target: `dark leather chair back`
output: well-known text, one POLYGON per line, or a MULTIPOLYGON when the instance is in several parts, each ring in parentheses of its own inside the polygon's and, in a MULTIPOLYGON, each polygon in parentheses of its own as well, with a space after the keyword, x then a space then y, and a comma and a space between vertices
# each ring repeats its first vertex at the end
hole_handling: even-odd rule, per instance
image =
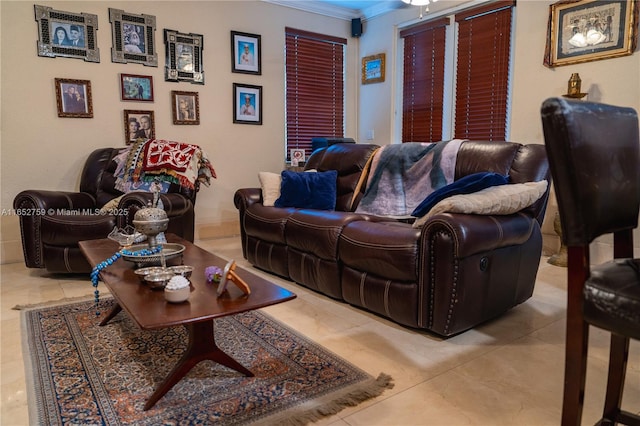
POLYGON ((553 98, 546 101, 542 108, 543 123, 547 123, 544 133, 552 172, 555 177, 555 188, 558 200, 564 242, 568 245, 584 245, 601 235, 625 229, 635 229, 638 225, 638 213, 640 206, 640 151, 637 113, 632 109, 594 103, 553 98))
POLYGON ((563 241, 567 247, 567 303, 565 373, 562 418, 562 425, 580 425, 584 401, 590 324, 611 332, 609 369, 603 416, 596 424, 627 424, 640 425, 640 417, 635 406, 630 412, 621 409, 630 338, 640 339, 640 259, 633 259, 634 250, 633 231, 637 227, 640 208, 640 142, 637 112, 632 109, 590 102, 583 102, 552 97, 543 103, 541 113, 545 140, 559 207, 563 241), (613 260, 593 266, 590 257, 590 243, 599 236, 613 233, 613 260))
POLYGON ((113 174, 117 165, 111 160, 119 153, 119 149, 115 148, 102 148, 94 151, 90 154, 85 163, 80 180, 80 192, 85 192, 94 195, 96 199, 96 205, 102 206, 112 199, 123 194, 119 191, 114 188, 115 184, 115 179, 113 174))

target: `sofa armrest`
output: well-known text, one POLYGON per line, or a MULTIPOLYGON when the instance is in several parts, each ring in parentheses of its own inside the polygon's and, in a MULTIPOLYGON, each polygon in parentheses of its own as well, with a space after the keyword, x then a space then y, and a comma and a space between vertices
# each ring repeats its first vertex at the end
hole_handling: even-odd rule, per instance
POLYGON ((241 188, 236 191, 234 197, 234 204, 237 209, 241 211, 246 209, 253 204, 262 202, 262 192, 260 188, 241 188))
POLYGON ((70 192, 43 190, 26 190, 19 193, 14 199, 13 206, 16 213, 19 217, 25 266, 32 268, 41 268, 45 267, 42 251, 41 228, 42 216, 57 214, 63 210, 88 210, 94 212, 96 205, 96 199, 88 193, 80 192, 70 192))
POLYGON ((534 228, 534 217, 521 213, 509 215, 484 215, 449 213, 443 213, 432 216, 424 225, 422 235, 423 246, 441 237, 454 239, 455 243, 456 257, 463 258, 475 254, 513 245, 522 244, 529 239, 534 228))
POLYGON ((19 193, 14 199, 14 208, 28 211, 32 209, 37 211, 40 210, 48 211, 50 209, 58 210, 93 209, 96 207, 96 201, 94 197, 88 193, 80 192, 48 191, 50 190, 26 190, 19 193))
POLYGON ((262 195, 262 190, 259 188, 241 188, 236 191, 234 195, 234 204, 239 213, 239 220, 243 254, 244 259, 248 258, 246 243, 246 233, 244 223, 245 214, 249 207, 255 204, 263 202, 262 195))
POLYGON ((420 303, 428 308, 421 313, 420 322, 433 331, 444 336, 449 336, 465 330, 496 316, 531 296, 539 263, 542 240, 538 222, 530 215, 521 212, 513 215, 483 215, 444 213, 435 215, 428 220, 423 229, 420 244, 421 257, 420 264, 420 285, 424 296, 420 303))

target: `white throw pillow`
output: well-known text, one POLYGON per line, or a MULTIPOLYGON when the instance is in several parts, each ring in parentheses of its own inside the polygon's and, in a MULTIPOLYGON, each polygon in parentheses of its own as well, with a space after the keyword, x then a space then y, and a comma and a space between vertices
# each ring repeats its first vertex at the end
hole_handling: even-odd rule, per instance
POLYGON ((414 222, 413 227, 417 228, 422 226, 430 217, 440 213, 448 212, 457 213, 492 215, 506 215, 515 213, 531 205, 541 198, 547 189, 548 182, 545 180, 537 182, 531 182, 493 186, 474 193, 454 195, 439 202, 426 214, 414 222))
POLYGON ((259 172, 259 178, 262 192, 263 204, 265 206, 274 206, 275 201, 280 197, 281 175, 276 173, 268 172, 259 172))

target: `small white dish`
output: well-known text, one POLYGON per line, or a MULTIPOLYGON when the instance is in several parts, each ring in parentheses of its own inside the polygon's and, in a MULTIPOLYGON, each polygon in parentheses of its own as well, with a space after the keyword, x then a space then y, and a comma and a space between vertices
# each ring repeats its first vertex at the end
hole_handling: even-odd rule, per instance
POLYGON ((169 281, 166 285, 164 290, 164 294, 165 298, 168 302, 174 303, 178 303, 186 301, 190 295, 190 281, 186 278, 180 275, 174 275, 169 281))
POLYGON ((180 303, 185 301, 189 299, 190 293, 190 287, 185 287, 177 289, 167 289, 165 286, 164 296, 167 301, 171 303, 180 303))

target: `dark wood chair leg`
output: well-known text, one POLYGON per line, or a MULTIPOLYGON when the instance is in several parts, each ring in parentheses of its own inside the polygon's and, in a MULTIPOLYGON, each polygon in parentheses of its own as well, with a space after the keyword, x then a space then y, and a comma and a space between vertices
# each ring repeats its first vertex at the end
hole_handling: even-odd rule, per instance
POLYGON ((589 263, 589 252, 583 247, 568 247, 568 273, 567 308, 564 390, 561 426, 580 426, 584 402, 589 331, 589 326, 584 320, 583 313, 583 290, 585 280, 589 273, 588 267, 589 263))
POLYGON ((562 415, 562 426, 580 426, 584 402, 587 361, 588 333, 588 324, 584 323, 572 328, 568 321, 567 326, 567 339, 565 351, 565 365, 564 388, 562 415))
POLYGON ((627 363, 630 338, 612 333, 611 335, 609 368, 605 404, 603 414, 603 419, 615 421, 620 413, 627 363))

